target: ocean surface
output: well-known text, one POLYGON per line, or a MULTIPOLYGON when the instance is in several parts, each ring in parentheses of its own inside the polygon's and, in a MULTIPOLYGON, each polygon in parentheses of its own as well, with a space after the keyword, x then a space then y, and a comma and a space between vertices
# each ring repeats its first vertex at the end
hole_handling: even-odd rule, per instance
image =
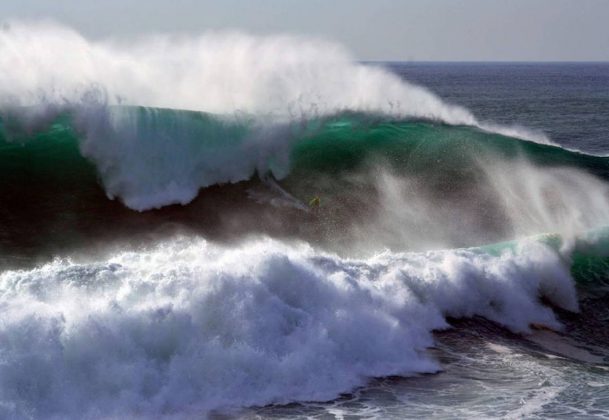
POLYGON ((609 418, 609 187, 609 63, 360 63, 339 45, 305 38, 259 37, 234 33, 144 39, 134 43, 89 41, 67 27, 45 24, 14 24, 0 30, 0 264, 0 419, 208 418, 300 418, 337 419, 392 418, 609 418))

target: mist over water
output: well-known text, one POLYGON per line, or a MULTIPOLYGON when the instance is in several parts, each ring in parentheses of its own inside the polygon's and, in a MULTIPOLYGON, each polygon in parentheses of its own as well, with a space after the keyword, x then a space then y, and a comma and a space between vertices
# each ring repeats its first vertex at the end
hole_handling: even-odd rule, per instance
POLYGON ((236 33, 213 33, 198 37, 156 36, 134 44, 90 42, 68 28, 51 25, 27 25, 13 23, 0 34, 1 64, 6 69, 0 80, 0 91, 6 105, 38 105, 46 102, 52 105, 77 104, 91 100, 90 91, 96 93, 95 102, 205 111, 220 114, 244 113, 285 118, 327 114, 347 109, 372 112, 385 111, 397 114, 443 120, 452 123, 471 123, 475 121, 468 111, 457 106, 449 106, 423 88, 411 85, 383 69, 357 64, 341 46, 320 40, 282 36, 270 37, 257 37, 236 33), (71 53, 71 61, 62 58, 66 52, 71 53))
MULTIPOLYGON (((156 36, 129 43, 119 40, 93 43, 70 29, 56 25, 12 23, 0 31, 0 263, 0 418, 192 417, 254 406, 331 400, 370 383, 373 378, 438 373, 460 363, 466 341, 436 339, 433 333, 457 326, 500 353, 491 341, 507 334, 517 352, 535 358, 526 339, 542 327, 555 343, 564 338, 555 333, 572 327, 581 307, 584 326, 596 322, 576 285, 600 294, 607 280, 609 201, 609 159, 556 146, 543 132, 477 118, 465 108, 451 103, 379 66, 356 63, 342 47, 323 40, 282 36, 257 37, 236 33, 210 33, 198 37, 156 36), (486 321, 497 329, 478 330, 486 321)), ((560 396, 567 385, 534 360, 529 364, 548 376, 547 398, 537 391, 534 402, 512 413, 535 413, 560 396)), ((560 342, 580 358, 604 367, 604 344, 593 338, 597 352, 560 342)), ((490 357, 488 372, 504 374, 490 357)), ((534 379, 523 372, 526 385, 534 379)))

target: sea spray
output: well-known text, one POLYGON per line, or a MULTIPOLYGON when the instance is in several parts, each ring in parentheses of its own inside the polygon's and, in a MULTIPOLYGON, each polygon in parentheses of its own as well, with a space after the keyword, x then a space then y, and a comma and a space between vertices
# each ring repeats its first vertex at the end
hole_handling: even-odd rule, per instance
POLYGON ((330 114, 346 109, 434 119, 456 124, 475 124, 475 118, 464 108, 446 104, 426 89, 408 83, 380 67, 359 64, 339 45, 322 40, 283 36, 258 37, 236 33, 211 33, 195 37, 155 36, 130 44, 115 42, 91 42, 69 28, 50 24, 24 24, 14 22, 0 32, 0 65, 4 70, 0 76, 0 102, 3 107, 37 105, 56 105, 75 106, 89 99, 89 92, 102 91, 106 103, 195 110, 219 114, 249 113, 258 116, 271 116, 277 119, 289 119, 330 114))

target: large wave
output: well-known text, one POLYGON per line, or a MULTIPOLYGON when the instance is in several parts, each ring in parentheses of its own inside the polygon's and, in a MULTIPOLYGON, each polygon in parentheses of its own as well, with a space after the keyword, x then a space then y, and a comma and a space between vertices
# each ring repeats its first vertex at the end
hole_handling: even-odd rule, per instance
POLYGON ((219 183, 235 182, 249 178, 254 170, 267 172, 270 160, 277 161, 273 169, 284 173, 290 147, 288 132, 301 123, 348 111, 387 116, 398 119, 411 118, 482 127, 493 131, 546 141, 543 136, 481 123, 464 108, 447 104, 425 89, 408 83, 380 67, 358 64, 339 46, 324 41, 289 37, 255 37, 238 34, 210 34, 198 37, 159 36, 128 44, 117 42, 90 42, 70 29, 55 25, 10 23, 0 31, 0 65, 4 70, 0 76, 0 116, 4 121, 5 138, 22 138, 44 130, 62 114, 69 113, 81 144, 82 153, 95 162, 109 197, 119 196, 129 208, 141 210, 192 201, 200 188, 219 183), (118 111, 111 105, 128 105, 202 111, 217 117, 122 108, 118 111), (141 179, 159 177, 155 187, 145 186, 141 179), (157 163, 169 171, 147 172, 157 163), (160 157, 162 146, 169 152, 166 158, 160 157))

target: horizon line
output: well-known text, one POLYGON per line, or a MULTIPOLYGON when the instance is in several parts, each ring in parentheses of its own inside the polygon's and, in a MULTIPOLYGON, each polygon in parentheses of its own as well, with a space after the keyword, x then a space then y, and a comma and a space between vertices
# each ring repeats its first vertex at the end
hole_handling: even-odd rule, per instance
POLYGON ((385 64, 609 64, 609 60, 415 60, 411 59, 403 60, 390 59, 382 60, 380 59, 376 60, 355 60, 358 62, 364 64, 384 63, 385 64))

